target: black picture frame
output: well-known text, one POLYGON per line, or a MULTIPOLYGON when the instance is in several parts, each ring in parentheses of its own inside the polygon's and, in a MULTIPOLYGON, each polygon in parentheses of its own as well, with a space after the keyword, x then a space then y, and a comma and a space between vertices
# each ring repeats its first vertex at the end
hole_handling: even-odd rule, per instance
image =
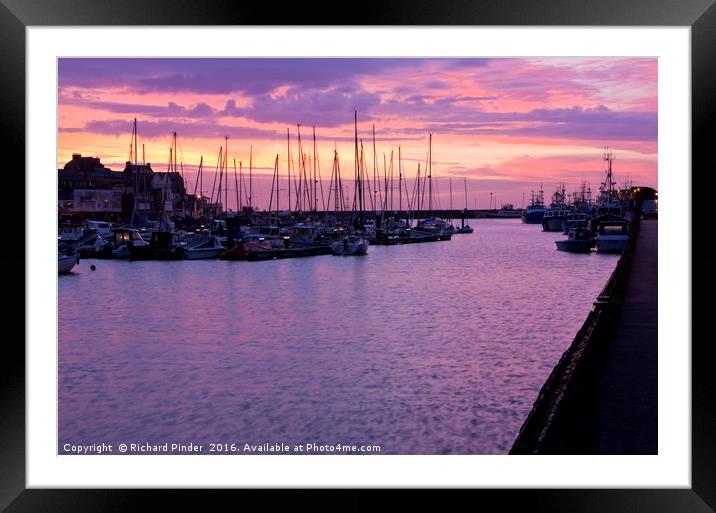
MULTIPOLYGON (((22 199, 27 194, 21 169, 25 170, 25 30, 27 26, 126 25, 247 25, 318 24, 438 25, 691 26, 692 46, 692 168, 700 171, 678 170, 704 194, 713 194, 716 153, 711 149, 716 113, 716 0, 548 0, 414 1, 368 2, 355 5, 350 16, 334 4, 327 5, 299 3, 279 8, 274 4, 218 0, 210 4, 196 0, 126 0, 120 1, 100 0, 0 0, 0 82, 2 147, 5 160, 5 185, 12 193, 14 205, 9 211, 13 229, 23 216, 22 199), (327 18, 316 18, 318 12, 330 13, 327 18)), ((25 273, 33 272, 25 264, 24 238, 28 236, 23 220, 22 240, 13 237, 13 251, 2 250, 2 263, 11 282, 5 300, 6 329, 0 365, 0 509, 10 512, 142 511, 163 508, 209 510, 208 500, 219 499, 239 507, 256 498, 269 505, 277 499, 274 490, 94 490, 25 489, 25 368, 24 325, 19 322, 25 315, 25 273)), ((716 258, 708 252, 709 243, 692 247, 692 274, 699 277, 692 284, 692 340, 669 341, 692 346, 692 487, 688 489, 526 489, 470 490, 469 504, 503 510, 565 512, 716 512, 716 402, 710 337, 698 336, 705 332, 716 258)), ((366 509, 379 499, 371 492, 351 490, 337 499, 331 490, 321 498, 336 509, 366 509)), ((707 195, 682 208, 683 216, 692 216, 692 234, 708 234, 710 204, 707 195)), ((289 497, 294 506, 304 501, 316 508, 315 496, 308 490, 294 490, 289 497)), ((424 503, 426 492, 414 489, 409 499, 424 503)), ((466 499, 463 492, 451 495, 449 501, 466 499)), ((446 507, 444 494, 439 504, 446 507)))

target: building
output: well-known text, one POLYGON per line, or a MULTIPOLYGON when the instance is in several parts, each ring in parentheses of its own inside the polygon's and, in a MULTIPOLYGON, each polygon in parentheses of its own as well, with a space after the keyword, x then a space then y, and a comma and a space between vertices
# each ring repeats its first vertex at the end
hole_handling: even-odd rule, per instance
POLYGON ((100 159, 95 157, 82 157, 81 154, 72 154, 72 160, 66 163, 62 170, 58 170, 58 199, 74 199, 73 192, 76 189, 105 189, 122 188, 124 185, 124 173, 113 171, 101 164, 100 159))
MULTIPOLYGON (((58 208, 61 218, 79 221, 86 219, 95 219, 119 221, 135 224, 139 224, 162 218, 180 218, 191 214, 195 206, 187 197, 183 178, 179 172, 158 173, 153 171, 150 163, 135 164, 127 161, 123 171, 114 171, 104 166, 98 157, 84 157, 80 154, 73 154, 72 158, 62 169, 58 169, 58 208)), ((206 204, 205 200, 200 202, 202 211, 206 204)))
MULTIPOLYGON (((177 172, 167 172, 165 173, 153 173, 151 184, 152 184, 152 213, 155 218, 178 217, 184 217, 188 204, 183 177, 177 172)), ((187 211, 190 215, 191 210, 187 211)))
POLYGON ((74 189, 70 195, 66 193, 64 198, 58 200, 58 210, 61 218, 80 219, 88 219, 109 220, 118 221, 122 219, 122 198, 123 194, 121 190, 113 189, 74 189))

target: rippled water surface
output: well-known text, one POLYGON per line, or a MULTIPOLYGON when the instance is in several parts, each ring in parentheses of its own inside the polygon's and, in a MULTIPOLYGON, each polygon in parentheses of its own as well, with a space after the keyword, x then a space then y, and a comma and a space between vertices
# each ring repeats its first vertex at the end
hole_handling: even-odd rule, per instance
POLYGON ((420 454, 487 454, 507 452, 547 376, 578 330, 616 263, 617 256, 556 252, 554 241, 565 236, 514 220, 475 220, 475 234, 455 235, 451 241, 386 247, 371 246, 367 257, 324 256, 263 262, 190 261, 174 262, 82 261, 71 275, 59 277, 59 447, 66 443, 173 442, 367 444, 381 445, 381 453, 420 454))

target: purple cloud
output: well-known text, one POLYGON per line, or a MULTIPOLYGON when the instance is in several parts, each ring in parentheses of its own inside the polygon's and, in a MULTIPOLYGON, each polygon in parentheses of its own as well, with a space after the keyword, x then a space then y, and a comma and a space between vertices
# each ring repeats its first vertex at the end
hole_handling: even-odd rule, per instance
POLYGON ((255 97, 250 107, 238 108, 233 100, 228 101, 221 115, 243 117, 262 123, 278 122, 293 125, 303 120, 324 127, 333 127, 350 123, 353 117, 354 110, 358 110, 363 121, 370 119, 370 114, 380 103, 380 97, 376 94, 358 89, 341 87, 324 90, 311 90, 305 91, 297 89, 289 90, 286 94, 276 97, 264 94, 255 97))
MULTIPOLYGON (((584 140, 615 140, 652 141, 657 139, 657 124, 658 116, 656 112, 627 112, 613 111, 603 106, 590 109, 576 107, 561 109, 537 109, 526 112, 487 112, 471 109, 446 110, 441 113, 435 113, 429 118, 433 121, 428 127, 395 129, 407 134, 421 133, 426 130, 444 134, 510 136, 543 138, 550 137, 584 140)), ((394 113, 403 109, 394 104, 392 109, 394 113)), ((416 113, 411 105, 405 109, 416 113)), ((428 117, 426 112, 423 117, 428 117)))
MULTIPOLYGON (((335 87, 353 81, 358 77, 375 75, 387 71, 395 72, 400 69, 419 68, 425 65, 426 59, 406 58, 383 59, 379 58, 350 59, 346 58, 327 58, 293 59, 289 58, 195 59, 151 59, 65 58, 58 61, 60 87, 76 86, 90 88, 106 87, 125 88, 139 92, 193 92, 209 94, 227 94, 238 91, 251 95, 267 94, 281 86, 299 86, 306 89, 335 87)), ((452 66, 452 60, 442 60, 443 65, 452 66)))
MULTIPOLYGON (((197 138, 212 138, 223 139, 226 135, 231 139, 265 139, 272 140, 285 138, 285 132, 241 126, 241 127, 223 125, 207 122, 147 121, 138 122, 139 137, 156 138, 166 136, 168 141, 173 132, 177 132, 180 137, 197 138)), ((58 131, 67 133, 80 132, 87 132, 115 136, 127 135, 131 133, 132 122, 126 120, 97 120, 88 122, 82 127, 60 127, 58 131)))
POLYGON ((205 102, 201 102, 191 107, 185 107, 173 102, 168 102, 166 106, 158 105, 153 105, 97 101, 88 101, 82 98, 78 98, 74 95, 70 98, 64 98, 60 99, 60 104, 76 105, 116 113, 136 114, 142 116, 188 118, 206 118, 211 116, 216 112, 213 108, 205 102))

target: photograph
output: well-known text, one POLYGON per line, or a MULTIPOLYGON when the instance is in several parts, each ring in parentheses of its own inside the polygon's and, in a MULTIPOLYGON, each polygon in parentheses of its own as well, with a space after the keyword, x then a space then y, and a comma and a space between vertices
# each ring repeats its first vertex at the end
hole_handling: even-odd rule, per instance
POLYGON ((659 58, 642 56, 484 57, 57 57, 57 69, 57 456, 247 455, 659 455, 658 382, 659 58))

